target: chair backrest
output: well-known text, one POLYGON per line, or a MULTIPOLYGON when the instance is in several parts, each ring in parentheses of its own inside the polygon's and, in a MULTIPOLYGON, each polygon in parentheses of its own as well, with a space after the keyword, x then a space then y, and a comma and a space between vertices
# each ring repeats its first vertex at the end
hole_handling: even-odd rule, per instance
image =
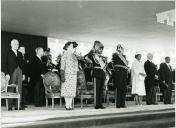
POLYGON ((45 93, 52 92, 52 93, 59 92, 60 92, 61 88, 61 83, 60 78, 56 73, 52 72, 48 72, 44 75, 43 79, 43 83, 45 88, 45 93))
POLYGON ((6 92, 7 90, 8 81, 7 81, 4 73, 2 71, 1 73, 1 92, 6 92))
POLYGON ((86 90, 86 82, 85 75, 83 70, 79 70, 77 73, 77 90, 86 90))

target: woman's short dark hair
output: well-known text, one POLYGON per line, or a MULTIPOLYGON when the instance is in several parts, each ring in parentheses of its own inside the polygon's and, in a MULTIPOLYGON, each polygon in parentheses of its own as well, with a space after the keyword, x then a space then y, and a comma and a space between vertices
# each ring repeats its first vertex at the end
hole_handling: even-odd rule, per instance
POLYGON ((142 54, 136 54, 135 56, 136 60, 138 56, 142 54))
POLYGON ((170 59, 170 57, 168 56, 164 58, 166 59, 164 60, 170 59))
POLYGON ((67 50, 68 46, 72 44, 73 44, 73 48, 77 47, 79 45, 74 41, 69 41, 64 45, 63 49, 66 50, 67 50))

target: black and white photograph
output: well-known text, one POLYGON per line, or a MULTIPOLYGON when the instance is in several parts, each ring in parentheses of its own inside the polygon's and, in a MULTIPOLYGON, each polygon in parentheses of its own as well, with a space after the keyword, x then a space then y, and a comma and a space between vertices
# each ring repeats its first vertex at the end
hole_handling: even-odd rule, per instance
POLYGON ((0 127, 5 128, 175 128, 175 76, 176 62, 175 27, 175 0, 110 0, 25 0, 1 0, 1 84, 1 110, 0 127))

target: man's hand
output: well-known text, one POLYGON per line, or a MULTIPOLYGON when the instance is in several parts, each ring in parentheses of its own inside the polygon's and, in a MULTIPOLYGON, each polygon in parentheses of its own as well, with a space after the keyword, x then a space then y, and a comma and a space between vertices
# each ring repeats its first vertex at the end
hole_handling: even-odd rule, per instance
POLYGON ((28 77, 28 84, 30 81, 30 77, 28 77))
POLYGON ((92 60, 87 57, 85 57, 86 61, 89 63, 93 63, 92 60))
POLYGON ((155 79, 158 79, 158 75, 155 75, 155 79))
POLYGON ((23 75, 22 78, 23 82, 25 79, 25 75, 23 75))
POLYGON ((10 75, 8 74, 5 76, 7 81, 11 80, 10 79, 10 75))

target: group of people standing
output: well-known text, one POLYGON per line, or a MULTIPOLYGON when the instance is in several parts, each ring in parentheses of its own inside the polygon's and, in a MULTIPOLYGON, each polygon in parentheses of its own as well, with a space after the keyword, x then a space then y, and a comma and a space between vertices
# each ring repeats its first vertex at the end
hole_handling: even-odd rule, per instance
MULTIPOLYGON (((95 109, 103 109, 105 108, 102 103, 103 93, 104 86, 108 83, 110 76, 113 80, 113 84, 116 95, 116 108, 126 108, 125 100, 126 96, 127 80, 128 73, 130 70, 126 57, 124 54, 124 46, 118 43, 116 51, 112 56, 112 65, 110 68, 108 65, 107 58, 101 55, 105 46, 99 41, 95 41, 93 47, 88 54, 84 55, 84 59, 87 63, 91 63, 93 65, 92 72, 91 76, 94 84, 95 96, 94 100, 95 102, 95 109)), ((41 106, 44 96, 44 88, 42 84, 42 79, 43 75, 47 72, 46 68, 47 62, 43 64, 42 58, 44 54, 43 48, 39 47, 35 49, 36 56, 29 61, 25 60, 25 50, 23 46, 19 48, 19 44, 18 40, 14 39, 11 42, 11 49, 7 56, 7 67, 5 73, 10 80, 9 84, 17 84, 18 86, 19 92, 22 96, 22 81, 28 81, 32 85, 31 90, 32 99, 34 99, 35 106, 41 106), (30 71, 26 72, 26 62, 30 67, 30 71)), ((170 58, 166 56, 166 63, 162 63, 158 72, 156 65, 152 61, 153 56, 150 52, 147 56, 147 61, 143 64, 140 60, 142 55, 138 52, 135 56, 136 60, 133 62, 131 70, 132 78, 132 93, 135 97, 136 104, 142 104, 142 96, 146 96, 146 101, 148 105, 152 104, 156 104, 156 97, 155 99, 156 91, 156 81, 159 80, 162 85, 163 89, 164 99, 164 103, 169 104, 171 103, 171 99, 172 71, 170 64, 169 66, 170 58)), ((73 110, 73 105, 72 105, 74 97, 76 97, 77 81, 77 73, 79 70, 79 59, 76 53, 76 47, 79 45, 74 41, 68 41, 63 48, 63 55, 62 53, 59 69, 59 75, 61 79, 61 96, 64 97, 66 110, 73 110)), ((21 105, 20 109, 24 110, 23 98, 21 98, 21 105)), ((12 110, 12 100, 9 100, 9 110, 12 110)), ((8 91, 15 92, 12 89, 8 91)), ((15 110, 17 107, 15 104, 15 110)))
POLYGON ((149 105, 153 104, 156 105, 157 103, 157 98, 156 96, 158 85, 160 90, 163 94, 164 104, 171 104, 172 87, 173 81, 173 73, 172 69, 170 65, 170 57, 165 57, 165 63, 161 63, 160 66, 159 70, 158 70, 156 65, 152 62, 153 58, 153 55, 150 53, 147 54, 147 60, 144 64, 140 61, 142 56, 140 53, 136 53, 135 58, 137 59, 133 62, 131 70, 132 72, 132 94, 136 95, 135 96, 135 101, 137 105, 142 105, 142 97, 145 96, 146 96, 146 104, 149 105))
MULTIPOLYGON (((15 39, 13 39, 10 44, 11 48, 8 53, 7 55, 6 66, 4 73, 6 74, 6 79, 8 80, 9 78, 9 83, 7 84, 16 84, 18 87, 18 91, 21 97, 20 98, 20 110, 24 110, 27 106, 26 105, 26 100, 27 98, 37 106, 41 106, 41 101, 44 101, 40 99, 43 98, 44 100, 44 94, 40 91, 42 88, 44 93, 44 88, 41 87, 42 80, 42 76, 45 72, 45 67, 42 61, 41 60, 44 53, 42 48, 39 47, 35 49, 36 55, 29 61, 26 56, 25 48, 24 46, 20 46, 19 48, 19 41, 15 39), (24 90, 25 87, 26 89, 28 85, 29 90, 24 90), (27 93, 30 93, 30 95, 27 95, 27 93), (30 84, 32 86, 29 86, 29 82, 30 84), (29 68, 30 66, 30 70, 29 68)), ((8 109, 10 112, 12 109, 14 105, 16 111, 17 110, 17 101, 16 103, 14 99, 8 99, 9 104, 8 109)), ((14 92, 16 91, 14 87, 8 87, 8 92, 14 92)))

